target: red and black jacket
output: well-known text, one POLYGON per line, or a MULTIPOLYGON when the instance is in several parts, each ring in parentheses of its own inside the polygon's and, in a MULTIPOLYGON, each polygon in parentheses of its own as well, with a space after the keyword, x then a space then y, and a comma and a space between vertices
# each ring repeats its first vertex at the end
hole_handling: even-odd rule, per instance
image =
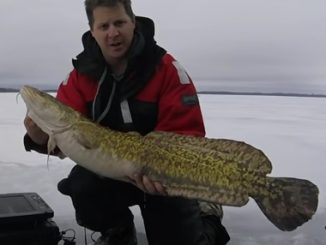
MULTIPOLYGON (((136 17, 136 28, 133 42, 129 52, 129 57, 127 70, 122 78, 116 78, 110 71, 95 40, 89 32, 85 33, 82 38, 84 50, 73 62, 74 68, 65 80, 60 85, 57 92, 57 99, 97 122, 114 130, 123 131, 136 131, 144 135, 153 130, 162 131, 168 131, 183 134, 198 136, 205 136, 205 131, 201 112, 195 88, 189 76, 176 60, 162 48, 157 45, 154 39, 154 23, 150 19, 143 17, 136 17)), ((24 141, 26 150, 38 150, 36 145, 26 135, 24 141)))

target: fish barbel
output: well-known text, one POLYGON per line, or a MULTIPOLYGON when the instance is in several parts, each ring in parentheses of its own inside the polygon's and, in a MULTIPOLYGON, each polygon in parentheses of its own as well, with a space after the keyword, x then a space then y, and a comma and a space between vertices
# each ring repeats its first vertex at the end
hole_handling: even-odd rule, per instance
POLYGON ((134 132, 125 133, 111 130, 95 123, 86 118, 76 111, 60 102, 52 96, 35 88, 28 86, 22 86, 20 93, 26 105, 28 116, 45 132, 49 135, 48 152, 58 147, 64 155, 68 157, 79 165, 99 175, 123 181, 130 181, 128 177, 136 173, 144 174, 154 181, 158 181, 164 186, 168 196, 178 196, 186 198, 202 200, 228 206, 243 206, 249 201, 249 197, 253 198, 267 218, 280 230, 291 231, 311 219, 317 208, 319 189, 308 180, 284 177, 268 177, 272 170, 272 164, 262 151, 246 143, 228 139, 218 139, 180 135, 169 132, 152 132, 144 136, 134 132))

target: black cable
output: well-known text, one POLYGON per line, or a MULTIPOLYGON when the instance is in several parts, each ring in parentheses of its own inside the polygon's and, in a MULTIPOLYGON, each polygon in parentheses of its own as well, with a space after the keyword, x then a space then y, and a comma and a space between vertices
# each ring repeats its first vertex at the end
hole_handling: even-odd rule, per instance
POLYGON ((85 245, 87 245, 87 238, 86 231, 86 227, 84 227, 84 241, 85 245))
POLYGON ((63 245, 74 245, 77 244, 73 241, 68 240, 64 240, 63 239, 64 243, 63 245))

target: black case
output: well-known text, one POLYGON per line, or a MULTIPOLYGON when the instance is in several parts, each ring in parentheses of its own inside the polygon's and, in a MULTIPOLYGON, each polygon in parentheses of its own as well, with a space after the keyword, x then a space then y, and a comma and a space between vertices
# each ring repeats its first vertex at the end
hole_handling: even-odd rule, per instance
POLYGON ((61 239, 61 235, 58 227, 54 221, 50 219, 46 220, 47 221, 37 223, 33 225, 32 224, 26 225, 16 225, 14 228, 12 225, 7 227, 0 227, 0 244, 9 245, 57 245, 61 239))

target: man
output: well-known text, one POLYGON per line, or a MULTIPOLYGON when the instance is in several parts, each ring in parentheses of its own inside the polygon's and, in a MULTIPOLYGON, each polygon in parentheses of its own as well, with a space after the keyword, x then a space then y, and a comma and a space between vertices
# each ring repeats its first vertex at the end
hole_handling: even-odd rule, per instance
MULTIPOLYGON (((84 51, 73 61, 74 69, 58 88, 57 99, 97 122, 114 130, 125 131, 136 131, 143 135, 155 130, 168 131, 202 137, 205 133, 200 107, 194 86, 189 76, 176 60, 154 41, 154 23, 148 18, 135 16, 132 10, 130 0, 85 0, 85 6, 90 28, 83 36, 84 51)), ((99 231, 102 235, 95 244, 102 245, 133 245, 137 244, 132 214, 128 207, 139 204, 143 218, 149 244, 162 245, 198 244, 205 245, 225 244, 230 239, 220 221, 221 211, 218 206, 193 200, 165 196, 165 191, 160 183, 152 181, 146 176, 141 175, 129 176, 134 185, 98 176, 79 166, 75 166, 68 177, 57 184, 59 191, 71 197, 76 211, 77 223, 95 231, 99 231)), ((35 150, 44 154, 48 136, 27 116, 24 121, 27 131, 24 140, 26 150, 35 150)))

